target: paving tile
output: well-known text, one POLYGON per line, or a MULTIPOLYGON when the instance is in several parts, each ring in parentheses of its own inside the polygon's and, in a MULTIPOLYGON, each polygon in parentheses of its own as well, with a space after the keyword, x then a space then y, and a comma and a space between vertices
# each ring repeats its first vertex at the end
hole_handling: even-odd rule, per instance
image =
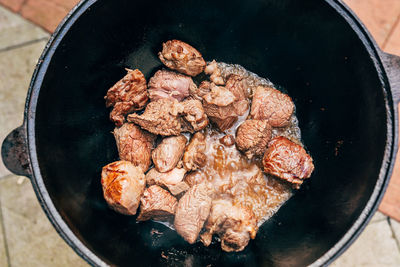
MULTIPOLYGON (((46 43, 45 40, 37 43, 8 51, 2 52, 0 54, 0 141, 4 140, 8 133, 22 124, 23 120, 23 113, 26 96, 32 74, 37 61, 46 43)), ((11 173, 4 167, 2 160, 0 161, 0 178, 11 173)))
POLYGON ((390 36, 386 45, 384 48, 385 53, 386 52, 400 56, 400 17, 397 24, 395 28, 390 36))
POLYGON ((68 12, 68 9, 55 3, 51 1, 43 0, 28 0, 23 6, 21 10, 21 15, 39 25, 48 31, 53 32, 68 12))
POLYGON ((13 13, 0 5, 0 50, 9 47, 33 40, 42 38, 49 36, 45 31, 22 18, 20 16, 13 13))
POLYGON ((54 267, 63 266, 85 267, 89 265, 75 253, 62 239, 57 233, 45 215, 38 202, 30 182, 26 177, 11 176, 0 181, 0 198, 2 205, 2 210, 9 251, 10 263, 13 266, 24 266, 41 267, 50 266, 54 267))
MULTIPOLYGON (((390 219, 391 227, 394 233, 394 235, 398 243, 398 245, 400 246, 400 226, 400 222, 397 221, 393 219, 390 219)), ((399 247, 399 249, 400 251, 400 247, 399 247)))
POLYGON ((370 267, 382 266, 389 267, 396 267, 400 266, 400 255, 396 241, 392 235, 391 229, 387 220, 378 222, 370 223, 359 237, 346 252, 335 261, 331 266, 334 267, 359 267, 357 266, 370 267))
POLYGON ((0 266, 7 266, 8 264, 6 250, 5 245, 5 241, 2 229, 3 229, 2 216, 0 216, 0 266))
POLYGON ((381 212, 377 211, 372 218, 370 222, 371 223, 379 222, 385 220, 387 220, 388 217, 386 215, 381 212))
POLYGON ((400 13, 400 1, 398 0, 343 0, 357 15, 366 26, 379 45, 382 46, 395 23, 397 18, 400 13))
POLYGON ((5 6, 15 12, 18 12, 21 8, 25 0, 0 0, 0 4, 1 4, 5 6))

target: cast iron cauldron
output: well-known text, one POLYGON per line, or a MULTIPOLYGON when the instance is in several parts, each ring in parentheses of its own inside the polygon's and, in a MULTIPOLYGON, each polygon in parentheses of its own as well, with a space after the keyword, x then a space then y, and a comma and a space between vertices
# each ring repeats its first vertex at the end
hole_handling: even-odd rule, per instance
POLYGON ((381 52, 357 17, 340 1, 307 1, 289 0, 237 1, 179 0, 175 1, 89 0, 80 3, 53 35, 36 68, 28 94, 23 125, 11 133, 3 143, 2 154, 4 162, 12 172, 30 177, 42 207, 58 232, 74 250, 92 265, 141 266, 169 265, 174 266, 287 266, 322 265, 330 263, 350 245, 366 225, 378 206, 389 180, 397 151, 397 105, 400 88, 400 58, 381 52), (126 67, 141 69, 148 79, 161 64, 156 56, 163 41, 173 38, 180 39, 189 43, 201 51, 206 59, 238 64, 286 88, 296 105, 304 142, 314 158, 316 169, 312 177, 279 211, 276 215, 261 227, 255 240, 241 253, 222 253, 217 243, 205 249, 201 244, 189 245, 173 231, 159 224, 149 222, 137 224, 134 217, 120 215, 110 210, 103 199, 100 183, 101 166, 118 159, 115 143, 110 133, 113 129, 103 98, 108 88, 124 75, 126 67))

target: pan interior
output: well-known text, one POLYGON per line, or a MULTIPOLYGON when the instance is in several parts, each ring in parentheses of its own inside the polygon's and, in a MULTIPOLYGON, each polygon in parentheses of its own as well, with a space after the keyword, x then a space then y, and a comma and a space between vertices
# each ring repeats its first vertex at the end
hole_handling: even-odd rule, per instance
POLYGON ((38 100, 35 131, 38 161, 46 188, 59 213, 78 238, 90 249, 107 263, 119 266, 143 265, 148 266, 160 264, 190 266, 222 265, 273 266, 307 265, 315 261, 331 248, 348 230, 359 216, 366 204, 377 181, 383 158, 386 139, 386 113, 382 85, 367 51, 349 25, 324 1, 271 0, 267 1, 182 1, 122 1, 98 1, 80 17, 64 37, 52 58, 43 81, 38 100), (149 222, 137 224, 134 217, 120 215, 110 210, 103 199, 100 182, 101 167, 119 158, 112 134, 113 126, 109 120, 103 97, 108 89, 125 74, 125 67, 141 69, 148 79, 161 65, 156 56, 164 40, 177 39, 188 42, 201 51, 205 59, 237 64, 286 88, 296 105, 303 141, 314 159, 316 168, 312 177, 279 211, 276 215, 261 227, 255 240, 241 253, 223 253, 217 244, 205 249, 201 244, 189 245, 174 232, 159 224, 149 222))

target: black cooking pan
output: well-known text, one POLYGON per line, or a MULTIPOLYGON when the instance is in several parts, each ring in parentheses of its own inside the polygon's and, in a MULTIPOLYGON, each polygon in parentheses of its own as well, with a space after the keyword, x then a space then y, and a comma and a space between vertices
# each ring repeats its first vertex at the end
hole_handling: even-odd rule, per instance
POLYGON ((58 232, 75 251, 94 266, 112 265, 121 266, 285 266, 324 265, 330 263, 344 251, 360 233, 376 210, 390 178, 397 148, 397 105, 400 88, 400 58, 382 52, 356 17, 340 0, 310 1, 286 0, 240 1, 179 0, 175 1, 89 0, 80 3, 53 35, 41 57, 34 74, 27 98, 24 124, 10 134, 3 143, 2 154, 6 166, 13 172, 30 178, 42 207, 58 232), (261 227, 256 237, 242 253, 223 253, 216 243, 205 249, 201 244, 189 245, 173 231, 159 224, 150 222, 137 224, 134 217, 120 215, 110 210, 103 199, 100 183, 100 171, 102 166, 118 159, 112 133, 113 125, 109 120, 103 97, 109 87, 124 75, 125 67, 141 69, 148 79, 161 64, 155 55, 161 47, 162 42, 174 38, 188 42, 201 51, 206 59, 240 64, 249 70, 284 87, 295 102, 304 143, 313 156, 316 168, 312 177, 279 211, 276 215, 261 227))

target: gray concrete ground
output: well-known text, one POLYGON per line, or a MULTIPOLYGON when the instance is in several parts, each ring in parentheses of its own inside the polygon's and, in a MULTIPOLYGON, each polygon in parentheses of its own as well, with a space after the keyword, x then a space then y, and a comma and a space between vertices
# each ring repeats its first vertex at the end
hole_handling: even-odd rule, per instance
MULTIPOLYGON (((41 209, 28 179, 12 175, 0 162, 0 266, 39 266, 43 267, 52 266, 71 266, 78 267, 87 265, 61 238, 56 232, 41 209)), ((23 116, 23 109, 27 90, 34 67, 45 45, 49 35, 39 28, 16 15, 0 7, 0 140, 4 139, 8 133, 22 123, 23 116)), ((400 224, 378 212, 362 234, 357 240, 332 266, 338 267, 365 266, 400 266, 400 224)))

